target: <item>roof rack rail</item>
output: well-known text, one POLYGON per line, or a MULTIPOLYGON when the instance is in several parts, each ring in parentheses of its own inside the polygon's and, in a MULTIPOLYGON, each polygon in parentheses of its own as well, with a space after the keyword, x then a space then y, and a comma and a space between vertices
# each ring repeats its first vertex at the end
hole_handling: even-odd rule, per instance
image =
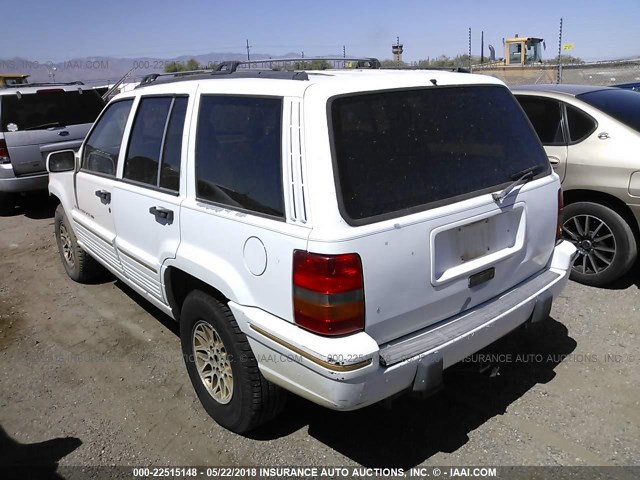
POLYGON ((244 69, 239 71, 227 69, 225 64, 222 69, 208 70, 199 70, 170 73, 155 73, 144 76, 137 88, 140 88, 159 83, 170 83, 195 79, 202 80, 206 79, 239 78, 264 78, 277 79, 300 80, 308 80, 309 78, 306 72, 300 71, 284 71, 272 70, 244 69))
POLYGON ((191 79, 196 75, 198 79, 213 78, 224 78, 232 75, 237 78, 268 78, 279 79, 308 80, 308 76, 303 70, 312 67, 312 62, 317 61, 333 62, 333 68, 352 68, 379 69, 381 65, 378 59, 371 57, 312 57, 308 58, 286 58, 243 61, 224 61, 217 65, 215 69, 204 69, 165 73, 154 73, 144 76, 136 89, 156 83, 167 83, 191 79), (250 68, 254 65, 258 68, 250 68))
POLYGON ((277 58, 241 61, 225 61, 219 64, 216 69, 218 71, 229 71, 234 72, 238 70, 238 67, 247 65, 246 69, 250 69, 253 64, 260 68, 272 70, 304 70, 313 66, 313 62, 318 61, 333 62, 333 68, 343 68, 378 69, 382 66, 380 62, 377 58, 371 57, 347 57, 329 56, 323 57, 277 58))

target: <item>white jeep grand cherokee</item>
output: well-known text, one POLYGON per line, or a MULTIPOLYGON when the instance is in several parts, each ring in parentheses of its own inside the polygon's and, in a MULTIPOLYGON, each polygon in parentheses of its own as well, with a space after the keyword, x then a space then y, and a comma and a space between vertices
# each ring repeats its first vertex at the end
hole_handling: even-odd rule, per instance
POLYGON ((61 201, 55 217, 55 232, 63 265, 73 280, 88 281, 99 263, 180 324, 182 349, 189 376, 206 411, 221 425, 236 432, 246 432, 275 416, 282 408, 285 389, 333 410, 357 409, 405 391, 431 393, 440 386, 443 370, 525 323, 547 319, 552 301, 566 283, 576 248, 560 238, 561 187, 530 124, 504 83, 490 77, 444 72, 340 71, 292 72, 237 69, 235 63, 226 70, 187 76, 152 76, 139 89, 116 96, 100 115, 77 155, 64 151, 49 155, 50 192, 61 201))

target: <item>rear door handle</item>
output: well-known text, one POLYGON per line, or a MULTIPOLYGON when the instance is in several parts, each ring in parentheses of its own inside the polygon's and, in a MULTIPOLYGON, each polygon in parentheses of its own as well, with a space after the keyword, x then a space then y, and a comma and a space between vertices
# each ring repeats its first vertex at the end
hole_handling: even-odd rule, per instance
POLYGON ((96 192, 95 190, 95 195, 100 198, 103 204, 110 204, 111 200, 111 194, 109 191, 105 190, 97 190, 96 192))
POLYGON ((548 156, 548 159, 550 163, 554 168, 558 166, 560 162, 560 160, 558 157, 552 156, 548 156))
POLYGON ((173 222, 173 215, 174 215, 172 210, 161 207, 150 207, 149 212, 157 218, 160 219, 165 219, 169 224, 173 222))

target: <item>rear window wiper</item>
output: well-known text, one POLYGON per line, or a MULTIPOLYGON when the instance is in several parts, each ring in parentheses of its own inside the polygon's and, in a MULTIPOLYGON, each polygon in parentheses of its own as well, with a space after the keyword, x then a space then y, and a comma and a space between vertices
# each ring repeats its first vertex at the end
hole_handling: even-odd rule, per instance
POLYGON ((51 123, 46 123, 38 125, 28 127, 23 129, 23 131, 32 130, 42 129, 56 127, 62 127, 63 125, 59 122, 49 122, 51 123))
POLYGON ((510 180, 515 180, 504 189, 499 192, 492 193, 493 200, 497 202, 501 202, 517 187, 525 184, 529 181, 534 178, 538 170, 545 168, 541 165, 537 165, 526 169, 516 173, 510 176, 510 180))

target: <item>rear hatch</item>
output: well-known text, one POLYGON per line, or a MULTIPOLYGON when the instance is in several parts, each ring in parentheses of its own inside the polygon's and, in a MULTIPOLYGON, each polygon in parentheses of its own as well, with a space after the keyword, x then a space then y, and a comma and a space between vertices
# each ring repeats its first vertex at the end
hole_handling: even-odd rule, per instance
POLYGON ((45 164, 47 154, 57 149, 57 143, 64 142, 66 149, 75 141, 78 148, 92 124, 104 106, 102 99, 93 89, 84 90, 55 87, 43 87, 32 93, 19 93, 0 96, 0 124, 8 150, 15 176, 34 174, 46 171, 45 164))
MULTIPOLYGON (((331 100, 329 109, 338 204, 343 219, 351 226, 339 249, 358 253, 363 261, 366 331, 381 344, 439 322, 500 295, 542 270, 551 256, 555 243, 559 181, 552 172, 541 144, 511 93, 504 86, 468 86, 403 89, 337 97, 331 100), (505 198, 494 200, 492 193, 504 191, 524 176, 527 184, 516 186, 505 198)), ((317 249, 310 241, 309 251, 317 249)))

